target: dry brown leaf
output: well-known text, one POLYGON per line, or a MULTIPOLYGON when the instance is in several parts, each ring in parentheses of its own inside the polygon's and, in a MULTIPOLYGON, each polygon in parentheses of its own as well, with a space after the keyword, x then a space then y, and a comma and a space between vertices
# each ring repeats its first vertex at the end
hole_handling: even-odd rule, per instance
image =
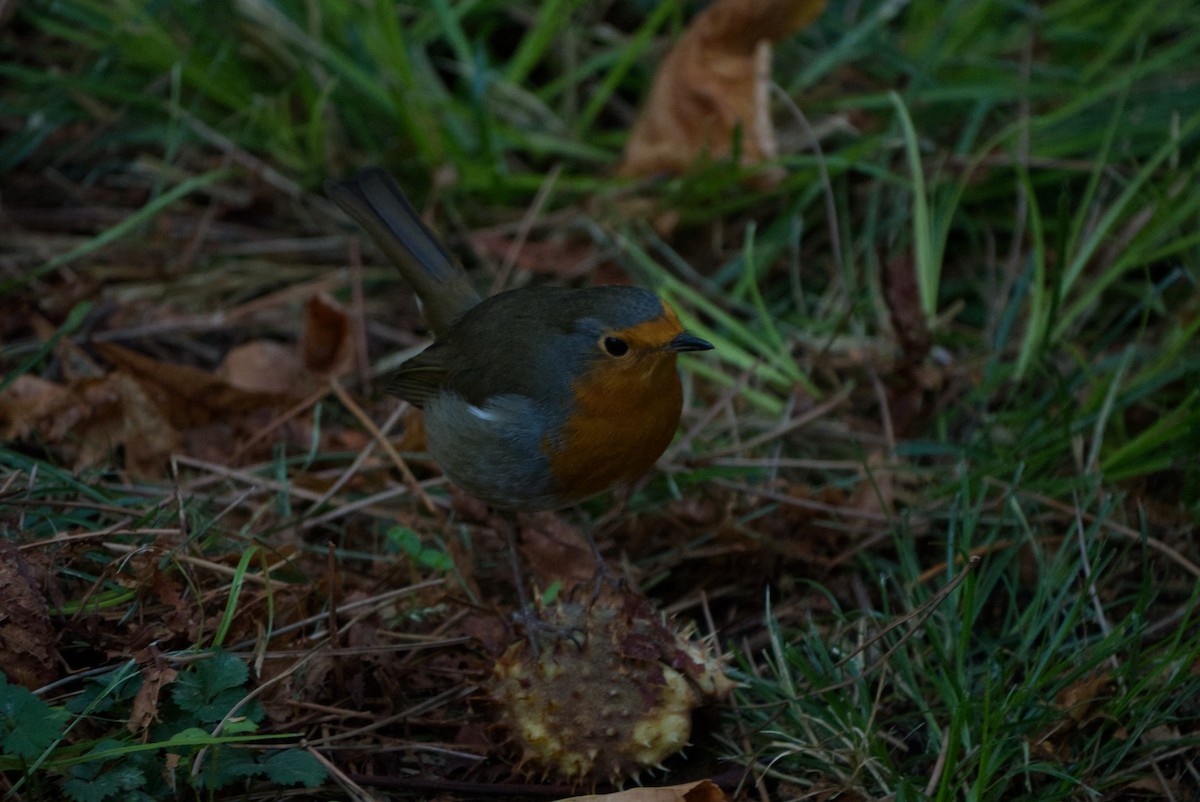
MULTIPOLYGON (((1112 721, 1104 707, 1112 693, 1112 677, 1106 670, 1079 680, 1066 687, 1055 696, 1054 705, 1061 714, 1061 718, 1030 745, 1037 755, 1055 760, 1069 760, 1079 741, 1079 731, 1099 723, 1112 721)), ((1117 726, 1109 733, 1109 737, 1124 739, 1129 737, 1122 727, 1117 726)))
MULTIPOLYGON (((154 598, 166 608, 153 617, 164 629, 163 638, 178 636, 193 642, 202 636, 198 629, 201 623, 203 611, 192 594, 185 592, 184 578, 180 576, 180 572, 163 567, 160 555, 177 548, 178 544, 170 542, 164 534, 156 539, 154 551, 143 551, 128 563, 134 567, 134 588, 142 594, 141 604, 149 606, 154 598)), ((118 574, 117 579, 119 582, 125 574, 118 574)))
MULTIPOLYGON (((124 469, 137 478, 160 476, 165 472, 170 454, 180 449, 184 436, 210 426, 251 428, 262 423, 251 419, 295 402, 291 394, 249 391, 232 385, 223 378, 194 367, 167 364, 110 343, 96 343, 96 350, 118 369, 104 377, 79 379, 64 386, 32 376, 21 376, 0 395, 0 432, 9 440, 38 438, 58 448, 65 459, 78 469, 111 462, 114 451, 122 450, 124 469)), ((230 452, 228 436, 218 442, 223 453, 230 452)))
MULTIPOLYGON (((683 173, 701 155, 719 159, 732 153, 736 130, 741 129, 741 163, 755 164, 775 158, 777 149, 768 101, 772 44, 817 19, 827 0, 718 0, 696 17, 662 63, 629 140, 618 174, 624 176, 648 176, 683 173)), ((781 172, 763 173, 759 181, 771 186, 782 178, 781 172)))
POLYGON ((224 463, 243 456, 236 447, 269 425, 274 432, 280 410, 289 408, 321 386, 328 376, 343 373, 353 367, 354 327, 350 317, 330 298, 315 295, 308 303, 304 339, 300 349, 260 340, 233 349, 216 372, 192 366, 166 363, 110 342, 94 342, 91 347, 115 369, 106 376, 85 376, 60 384, 32 376, 20 376, 0 394, 0 436, 9 441, 39 438, 61 450, 65 459, 79 469, 111 461, 115 450, 123 451, 125 469, 135 478, 162 476, 172 452, 181 450, 204 459, 224 463))
POLYGON ((885 262, 881 279, 899 352, 887 384, 888 396, 888 408, 896 436, 902 438, 909 436, 918 427, 927 403, 927 396, 944 382, 943 370, 930 364, 928 358, 933 342, 921 303, 914 261, 910 256, 898 256, 885 262))
POLYGON ((519 515, 521 551, 529 563, 536 580, 544 587, 560 581, 564 593, 584 582, 592 580, 597 570, 594 552, 583 534, 554 513, 544 512, 519 515))
MULTIPOLYGON (((165 470, 170 453, 176 449, 178 442, 178 433, 141 385, 125 374, 118 373, 108 376, 96 385, 112 395, 115 407, 105 421, 112 429, 114 439, 124 446, 124 467, 132 476, 143 477, 160 475, 165 470)), ((108 447, 102 452, 88 458, 88 464, 100 464, 107 455, 108 447)), ((92 443, 101 447, 108 445, 95 436, 92 443)))
POLYGON ((293 403, 297 397, 291 393, 285 394, 250 392, 233 386, 217 375, 196 367, 161 362, 152 358, 114 344, 101 342, 95 344, 96 350, 109 362, 138 381, 174 426, 181 429, 225 420, 230 416, 270 407, 276 407, 293 403))
POLYGON ((178 675, 177 671, 156 661, 143 666, 141 671, 143 682, 132 703, 130 718, 127 725, 130 732, 136 734, 143 732, 159 719, 159 698, 164 687, 174 682, 178 675))
MULTIPOLYGON (((826 485, 815 487, 806 484, 790 483, 781 487, 781 491, 796 501, 781 506, 779 514, 759 517, 749 529, 758 535, 745 545, 760 548, 765 547, 786 557, 814 566, 828 565, 832 557, 857 547, 857 539, 848 534, 845 526, 839 522, 840 510, 850 505, 850 495, 842 488, 826 485)), ((745 535, 735 535, 741 540, 745 535)))
MULTIPOLYGON (((1180 799, 1180 784, 1177 778, 1170 779, 1149 775, 1123 785, 1119 790, 1126 793, 1116 798, 1125 799, 1132 797, 1136 798, 1140 797, 1150 799, 1180 799)), ((1185 795, 1184 799, 1192 798, 1185 795)))
POLYGON ((333 298, 324 293, 313 294, 306 305, 306 323, 300 349, 304 366, 316 376, 338 376, 349 372, 353 366, 354 346, 354 327, 350 317, 333 298))
POLYGON ((554 276, 565 281, 577 279, 587 274, 593 269, 598 250, 593 241, 567 235, 563 235, 543 240, 528 239, 520 243, 520 247, 513 254, 514 234, 493 230, 480 230, 472 233, 469 238, 472 251, 497 263, 501 263, 512 257, 514 266, 523 271, 537 274, 554 276))
MULTIPOLYGON (((863 465, 869 472, 867 478, 860 480, 842 506, 847 509, 866 514, 871 517, 882 516, 890 519, 894 513, 898 491, 898 476, 896 472, 886 470, 890 455, 883 449, 873 448, 866 456, 863 465)), ((869 517, 858 517, 851 525, 851 532, 860 533, 871 525, 869 517)))
POLYGON ((1143 731, 1141 735, 1142 740, 1149 744, 1168 743, 1175 742, 1183 737, 1181 730, 1176 727, 1164 724, 1149 728, 1143 731))
POLYGON ((1068 717, 1078 725, 1092 718, 1097 707, 1103 705, 1111 694, 1112 679, 1108 672, 1104 671, 1076 682, 1059 692, 1055 701, 1056 706, 1068 717))
POLYGON ((629 789, 610 794, 577 796, 562 800, 558 802, 725 802, 728 798, 717 785, 708 779, 696 782, 673 786, 653 788, 643 787, 629 789))
POLYGON ((8 540, 0 539, 0 670, 13 682, 29 688, 37 688, 53 680, 57 675, 54 653, 55 632, 50 623, 47 604, 37 587, 17 546, 8 540))
POLYGON ((38 428, 39 424, 67 402, 70 394, 66 387, 35 376, 21 375, 16 378, 10 386, 0 393, 0 430, 5 441, 12 441, 25 439, 38 428))
POLYGON ((46 409, 35 426, 50 442, 58 444, 76 468, 92 467, 107 461, 115 448, 125 448, 125 471, 138 478, 161 474, 169 456, 179 442, 179 434, 162 416, 155 404, 136 381, 123 373, 113 373, 106 377, 85 379, 62 389, 58 405, 46 409))
POLYGON ((422 410, 411 407, 404 412, 402 417, 404 425, 402 435, 393 443, 399 452, 426 452, 426 441, 422 410))
POLYGON ((254 341, 235 348, 230 351, 216 371, 216 375, 233 387, 247 392, 284 395, 296 393, 308 381, 303 366, 294 348, 272 341, 254 341))
POLYGON ((916 363, 923 361, 930 350, 932 339, 921 303, 920 293, 914 258, 903 254, 885 261, 881 279, 893 329, 904 359, 916 363))

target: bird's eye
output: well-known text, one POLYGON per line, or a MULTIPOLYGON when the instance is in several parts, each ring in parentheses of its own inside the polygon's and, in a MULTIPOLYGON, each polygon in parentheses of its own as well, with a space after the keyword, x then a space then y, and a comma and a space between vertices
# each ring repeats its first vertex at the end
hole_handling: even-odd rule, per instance
POLYGON ((617 337, 608 336, 601 339, 601 345, 604 351, 610 355, 616 357, 621 357, 628 353, 629 347, 627 342, 617 337))

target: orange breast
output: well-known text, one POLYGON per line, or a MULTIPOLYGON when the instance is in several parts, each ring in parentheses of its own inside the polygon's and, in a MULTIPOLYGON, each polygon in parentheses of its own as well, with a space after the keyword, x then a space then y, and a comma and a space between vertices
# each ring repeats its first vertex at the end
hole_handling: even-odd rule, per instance
POLYGON ((631 362, 601 362, 574 385, 574 410, 554 448, 548 454, 551 471, 557 481, 566 502, 581 500, 618 484, 630 481, 645 473, 668 446, 677 428, 681 410, 682 396, 674 352, 657 351, 641 355, 631 362))

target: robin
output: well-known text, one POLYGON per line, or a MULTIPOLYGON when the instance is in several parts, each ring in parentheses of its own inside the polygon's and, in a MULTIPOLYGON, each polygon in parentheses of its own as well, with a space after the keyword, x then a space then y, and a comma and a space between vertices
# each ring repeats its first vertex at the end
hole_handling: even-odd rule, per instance
POLYGON ((426 350, 402 364, 387 390, 423 410, 428 452, 453 482, 471 495, 497 507, 528 511, 566 507, 645 473, 670 443, 679 422, 683 395, 675 362, 679 353, 712 349, 712 344, 685 331, 671 307, 649 291, 631 286, 601 286, 586 288, 528 287, 500 293, 483 301, 465 274, 423 222, 396 183, 380 169, 368 169, 348 180, 326 184, 328 195, 371 236, 397 267, 416 294, 435 340, 426 350))

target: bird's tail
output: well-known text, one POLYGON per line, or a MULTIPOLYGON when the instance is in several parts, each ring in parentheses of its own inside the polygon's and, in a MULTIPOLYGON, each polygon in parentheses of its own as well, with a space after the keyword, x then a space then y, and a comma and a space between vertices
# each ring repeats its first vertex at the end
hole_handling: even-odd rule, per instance
POLYGON ((346 180, 326 182, 325 191, 333 201, 362 227, 388 256, 420 299, 426 321, 435 336, 441 336, 450 325, 481 300, 462 267, 450 256, 439 240, 424 223, 394 180, 380 168, 369 168, 346 180))

